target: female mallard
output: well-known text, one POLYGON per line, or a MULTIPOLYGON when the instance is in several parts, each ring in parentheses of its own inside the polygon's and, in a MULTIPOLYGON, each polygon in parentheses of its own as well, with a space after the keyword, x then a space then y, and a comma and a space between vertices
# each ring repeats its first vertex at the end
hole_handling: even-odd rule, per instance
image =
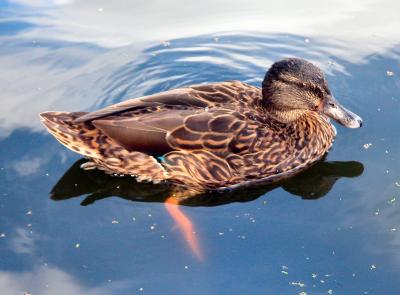
POLYGON ((109 173, 135 175, 139 181, 144 180, 156 182, 169 181, 173 186, 176 194, 192 195, 210 190, 235 187, 265 181, 275 181, 294 174, 319 160, 331 147, 335 134, 335 129, 329 121, 329 117, 349 128, 361 127, 362 119, 342 106, 332 96, 322 71, 311 63, 301 59, 289 58, 273 64, 265 76, 261 89, 238 81, 207 84, 172 90, 119 103, 91 113, 79 112, 47 112, 41 114, 42 121, 49 131, 64 145, 90 159, 82 168, 87 169, 97 168, 109 173))

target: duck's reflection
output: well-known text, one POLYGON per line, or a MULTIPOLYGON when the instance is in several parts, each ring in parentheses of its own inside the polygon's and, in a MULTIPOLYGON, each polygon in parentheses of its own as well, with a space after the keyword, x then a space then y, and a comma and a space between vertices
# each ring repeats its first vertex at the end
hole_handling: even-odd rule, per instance
MULTIPOLYGON (((245 188, 232 191, 213 193, 197 196, 179 201, 179 205, 196 206, 213 206, 227 204, 233 202, 245 202, 254 200, 277 187, 281 187, 286 191, 292 194, 308 200, 317 199, 326 195, 332 188, 337 180, 343 177, 356 177, 362 174, 364 169, 362 163, 354 161, 339 162, 320 161, 305 171, 298 175, 289 179, 273 184, 245 188)), ((58 201, 86 195, 88 195, 80 204, 84 206, 89 205, 99 200, 115 196, 131 201, 144 202, 165 202, 169 196, 170 188, 167 184, 160 184, 140 183, 129 177, 115 177, 109 176, 100 171, 95 170, 87 171, 82 170, 80 166, 85 160, 81 159, 74 163, 65 173, 53 188, 51 192, 51 198, 58 201)))
POLYGON ((161 202, 165 204, 166 209, 176 223, 193 254, 201 261, 204 257, 196 231, 190 218, 182 212, 178 205, 197 206, 213 206, 227 204, 233 202, 245 202, 254 200, 271 190, 280 187, 292 194, 308 200, 317 199, 327 194, 340 177, 357 177, 363 173, 363 164, 354 161, 342 162, 334 162, 320 161, 299 175, 275 184, 244 188, 231 191, 227 191, 206 194, 180 200, 170 196, 170 187, 165 184, 140 183, 129 177, 113 177, 96 170, 86 171, 79 167, 86 160, 79 160, 71 166, 52 189, 51 196, 52 200, 64 200, 84 195, 88 195, 80 204, 84 206, 91 204, 99 200, 114 196, 132 201, 145 202, 161 202))

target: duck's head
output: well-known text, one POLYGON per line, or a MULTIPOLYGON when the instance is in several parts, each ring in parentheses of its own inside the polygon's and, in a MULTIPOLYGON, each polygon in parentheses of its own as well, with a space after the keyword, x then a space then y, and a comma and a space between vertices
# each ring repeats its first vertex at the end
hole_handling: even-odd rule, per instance
POLYGON ((274 63, 266 74, 262 85, 263 101, 266 108, 279 120, 283 122, 290 122, 295 120, 310 111, 314 111, 325 115, 333 119, 339 123, 349 128, 358 128, 362 126, 362 119, 357 115, 343 107, 333 96, 323 73, 320 69, 311 63, 305 60, 296 58, 289 58, 274 63))

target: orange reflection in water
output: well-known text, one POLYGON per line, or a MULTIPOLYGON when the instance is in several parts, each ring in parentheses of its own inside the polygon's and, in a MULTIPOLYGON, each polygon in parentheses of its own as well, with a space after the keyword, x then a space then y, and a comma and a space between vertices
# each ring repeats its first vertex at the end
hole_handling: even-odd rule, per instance
POLYGON ((183 234, 184 238, 188 244, 190 248, 196 257, 201 261, 203 261, 203 256, 199 242, 196 235, 196 232, 192 223, 190 219, 180 210, 179 201, 173 197, 168 197, 165 202, 165 207, 176 223, 178 227, 183 234))

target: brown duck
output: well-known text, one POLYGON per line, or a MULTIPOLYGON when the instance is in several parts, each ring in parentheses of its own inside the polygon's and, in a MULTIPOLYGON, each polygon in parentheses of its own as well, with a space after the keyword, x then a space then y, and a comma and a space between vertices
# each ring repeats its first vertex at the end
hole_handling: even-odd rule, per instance
POLYGON ((295 174, 319 160, 330 149, 336 133, 333 125, 329 122, 329 117, 349 128, 361 128, 362 118, 347 110, 336 101, 330 91, 322 70, 303 59, 290 58, 275 62, 266 74, 262 84, 262 89, 237 81, 206 84, 187 87, 129 100, 92 112, 46 112, 41 114, 42 121, 52 135, 68 148, 90 159, 82 165, 83 169, 101 169, 108 173, 136 176, 139 181, 145 180, 155 182, 166 181, 171 183, 175 196, 191 196, 211 190, 217 190, 264 182, 272 182, 295 174))

